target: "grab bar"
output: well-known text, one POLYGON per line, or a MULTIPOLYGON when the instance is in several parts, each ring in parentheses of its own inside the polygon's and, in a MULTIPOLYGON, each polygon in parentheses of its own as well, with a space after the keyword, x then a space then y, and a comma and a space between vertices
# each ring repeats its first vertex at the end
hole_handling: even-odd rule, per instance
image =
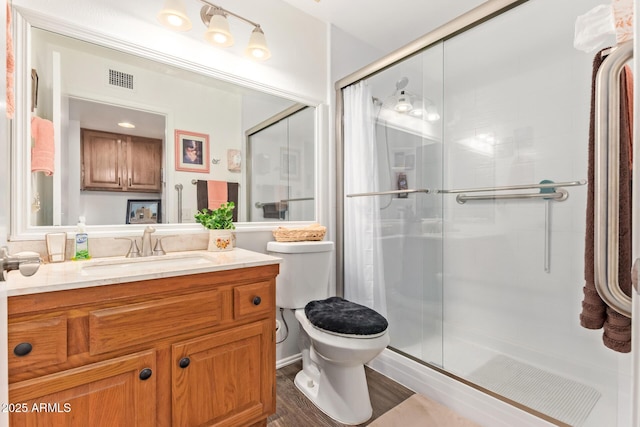
POLYGON ((178 223, 182 223, 182 195, 183 185, 180 183, 175 185, 175 188, 178 193, 178 197, 177 210, 178 210, 177 215, 177 219, 178 223))
POLYGON ((391 190, 387 191, 375 192, 361 193, 347 194, 346 197, 362 197, 370 196, 393 195, 397 194, 416 193, 423 193, 427 194, 432 191, 429 189, 405 189, 401 190, 391 190))
MULTIPOLYGON (((448 194, 457 193, 482 192, 501 191, 505 191, 525 189, 533 189, 554 188, 572 186, 586 185, 586 180, 575 181, 552 183, 540 183, 517 185, 494 187, 490 187, 466 189, 437 190, 438 193, 448 194)), ((552 193, 542 193, 547 195, 552 193)))
POLYGON ((633 57, 633 42, 629 41, 618 46, 602 63, 596 75, 595 114, 594 189, 594 283, 599 295, 606 304, 619 313, 630 318, 632 313, 632 299, 622 291, 618 280, 619 264, 619 172, 620 130, 619 126, 620 106, 620 74, 625 63, 633 57))
MULTIPOLYGON (((548 193, 536 193, 514 194, 501 194, 481 195, 471 196, 464 194, 460 194, 456 197, 456 201, 461 204, 463 204, 467 201, 472 200, 488 200, 511 199, 531 199, 535 198, 552 199, 559 201, 565 201, 568 197, 568 192, 563 189, 559 189, 554 192, 548 193)), ((541 188, 547 188, 546 186, 541 188)))

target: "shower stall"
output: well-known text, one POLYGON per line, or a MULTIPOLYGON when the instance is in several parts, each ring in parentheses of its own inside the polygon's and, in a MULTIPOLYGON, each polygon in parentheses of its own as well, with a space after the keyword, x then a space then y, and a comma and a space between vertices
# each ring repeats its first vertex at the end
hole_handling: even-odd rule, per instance
POLYGON ((409 45, 407 51, 337 82, 339 111, 338 163, 339 217, 338 289, 347 298, 367 305, 383 313, 389 320, 392 352, 526 411, 542 423, 591 427, 631 425, 631 356, 602 346, 602 332, 580 327, 584 258, 592 55, 573 48, 575 18, 601 3, 597 0, 500 2, 500 7, 484 9, 434 31, 419 50, 409 45))

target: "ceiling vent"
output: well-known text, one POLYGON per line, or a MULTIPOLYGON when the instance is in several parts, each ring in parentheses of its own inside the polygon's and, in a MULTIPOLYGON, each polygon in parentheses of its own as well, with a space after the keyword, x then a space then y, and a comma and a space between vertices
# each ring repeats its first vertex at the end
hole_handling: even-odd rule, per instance
POLYGON ((109 68, 109 85, 132 90, 134 89, 133 84, 134 75, 115 70, 109 68))

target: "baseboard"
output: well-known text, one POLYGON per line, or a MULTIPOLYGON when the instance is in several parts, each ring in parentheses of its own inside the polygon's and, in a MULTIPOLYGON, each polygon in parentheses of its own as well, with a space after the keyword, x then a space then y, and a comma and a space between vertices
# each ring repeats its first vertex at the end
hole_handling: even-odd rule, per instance
POLYGON ((473 388, 437 371, 386 348, 379 356, 367 364, 371 368, 394 380, 415 392, 422 394, 448 407, 463 416, 483 426, 490 427, 546 427, 554 425, 548 422, 473 388))
POLYGON ((296 362, 301 359, 302 355, 299 353, 292 355, 282 359, 276 361, 276 369, 279 369, 288 365, 296 362))

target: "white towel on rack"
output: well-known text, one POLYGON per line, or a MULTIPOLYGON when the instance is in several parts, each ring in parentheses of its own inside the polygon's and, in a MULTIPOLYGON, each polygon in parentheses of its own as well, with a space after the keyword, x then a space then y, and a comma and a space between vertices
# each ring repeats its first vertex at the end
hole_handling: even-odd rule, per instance
POLYGON ((603 4, 592 9, 582 15, 578 16, 575 22, 574 47, 579 50, 586 52, 592 52, 592 51, 616 44, 615 39, 616 29, 613 11, 613 7, 609 4, 603 4))

